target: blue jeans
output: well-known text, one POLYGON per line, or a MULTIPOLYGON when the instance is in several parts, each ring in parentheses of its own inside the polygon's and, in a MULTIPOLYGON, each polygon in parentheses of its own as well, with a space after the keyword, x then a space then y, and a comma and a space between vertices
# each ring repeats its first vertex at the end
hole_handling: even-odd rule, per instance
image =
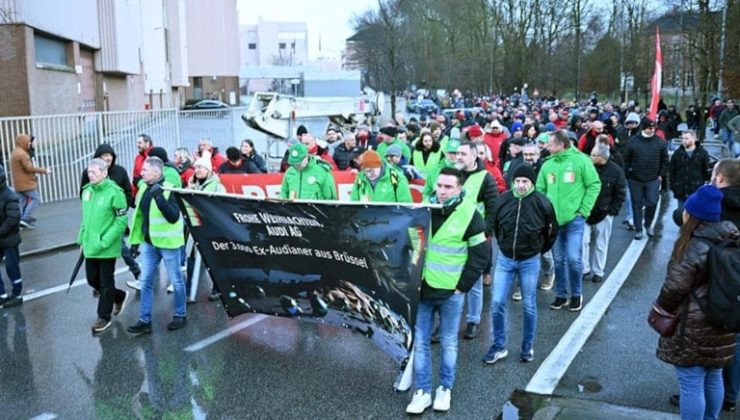
POLYGON ((523 340, 521 350, 522 356, 526 356, 533 347, 537 323, 537 287, 540 268, 540 255, 536 255, 527 259, 519 261, 507 258, 501 252, 497 259, 494 275, 494 280, 491 288, 492 300, 491 312, 493 345, 497 351, 504 350, 506 346, 506 334, 508 329, 507 314, 507 307, 509 291, 517 274, 520 281, 523 313, 523 340))
POLYGON ((467 299, 467 309, 466 322, 469 323, 480 324, 480 320, 483 306, 483 288, 482 277, 476 281, 471 289, 466 293, 467 299))
POLYGON ((553 248, 553 252, 555 263, 555 280, 556 296, 562 298, 568 298, 568 287, 570 284, 570 295, 574 297, 582 295, 582 285, 583 281, 582 244, 585 219, 581 216, 577 216, 574 220, 560 227, 553 248))
POLYGON ((464 302, 464 295, 456 293, 444 301, 419 301, 415 331, 414 358, 414 365, 416 388, 428 393, 432 392, 432 365, 430 344, 435 312, 439 312, 439 319, 441 359, 439 371, 439 377, 440 385, 448 389, 452 389, 454 384, 458 346, 458 336, 460 324, 460 319, 464 302))
POLYGON ((707 420, 712 419, 718 419, 721 409, 724 391, 722 379, 722 369, 712 369, 699 366, 687 367, 676 367, 680 393, 680 410, 681 418, 685 420, 703 419, 707 420))
POLYGON ((736 334, 736 342, 735 359, 732 365, 723 369, 724 389, 725 389, 724 400, 732 403, 736 402, 740 388, 740 334, 736 334))
POLYGON ((628 186, 626 189, 625 187, 626 193, 626 201, 625 199, 626 212, 627 220, 633 223, 634 219, 632 204, 632 200, 630 190, 628 186))
POLYGON ((734 140, 734 131, 729 129, 723 128, 722 129, 722 140, 725 145, 732 149, 734 140))
POLYGON ((21 220, 29 222, 28 218, 30 217, 33 211, 39 203, 40 197, 37 189, 27 191, 16 191, 19 200, 19 204, 21 216, 21 220))
POLYGON ((151 317, 153 298, 153 286, 155 275, 157 274, 160 261, 164 260, 167 273, 170 281, 174 288, 174 303, 175 311, 174 316, 181 317, 186 317, 186 304, 185 287, 184 282, 180 268, 180 249, 167 249, 157 248, 144 242, 140 247, 141 251, 141 267, 142 271, 141 280, 142 281, 140 311, 139 320, 146 323, 151 323, 151 317))
MULTIPOLYGON (((8 275, 12 288, 13 296, 20 296, 22 292, 22 282, 20 268, 20 259, 18 246, 7 248, 0 248, 0 263, 5 258, 6 274, 8 275)), ((5 294, 4 280, 0 274, 0 295, 5 294)))

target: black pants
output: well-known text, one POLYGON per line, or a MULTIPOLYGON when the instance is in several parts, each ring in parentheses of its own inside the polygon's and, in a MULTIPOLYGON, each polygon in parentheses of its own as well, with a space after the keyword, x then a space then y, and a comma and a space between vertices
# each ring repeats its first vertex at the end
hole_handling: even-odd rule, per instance
POLYGON ((632 201, 634 224, 638 232, 643 230, 643 226, 648 227, 652 222, 656 213, 659 196, 659 189, 660 181, 657 179, 645 182, 629 179, 629 185, 632 201), (642 210, 643 206, 645 206, 644 223, 642 210))
POLYGON ((97 311, 99 318, 103 319, 110 320, 114 302, 121 303, 125 297, 125 292, 116 288, 114 274, 116 258, 96 259, 98 258, 86 258, 85 265, 88 284, 100 293, 97 311))

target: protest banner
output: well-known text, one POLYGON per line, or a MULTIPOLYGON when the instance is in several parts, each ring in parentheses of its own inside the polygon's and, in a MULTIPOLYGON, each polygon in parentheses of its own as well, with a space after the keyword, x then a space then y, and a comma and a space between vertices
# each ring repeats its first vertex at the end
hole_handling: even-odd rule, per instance
POLYGON ((430 208, 417 205, 390 205, 325 202, 262 200, 227 194, 213 194, 175 189, 183 213, 212 279, 221 292, 224 305, 230 318, 247 312, 255 312, 341 326, 364 334, 400 363, 407 359, 411 350, 424 258, 424 252, 430 224, 430 208))

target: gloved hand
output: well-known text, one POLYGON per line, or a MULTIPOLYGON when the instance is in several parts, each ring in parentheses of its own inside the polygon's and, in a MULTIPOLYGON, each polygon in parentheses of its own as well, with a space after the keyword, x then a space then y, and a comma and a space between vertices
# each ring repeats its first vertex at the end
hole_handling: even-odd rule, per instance
POLYGON ((153 184, 150 188, 150 193, 153 199, 157 199, 159 197, 163 195, 163 189, 162 189, 160 184, 153 184))
POLYGON ((140 254, 139 249, 139 245, 137 244, 130 246, 130 251, 132 258, 137 258, 140 254))

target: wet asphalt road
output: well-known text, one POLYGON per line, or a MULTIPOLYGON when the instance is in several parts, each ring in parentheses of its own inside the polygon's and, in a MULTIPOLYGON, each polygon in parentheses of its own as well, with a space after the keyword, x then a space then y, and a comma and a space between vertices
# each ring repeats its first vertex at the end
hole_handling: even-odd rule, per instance
MULTIPOLYGON (((168 416, 227 418, 401 418, 411 393, 395 393, 392 387, 398 368, 380 349, 362 336, 340 328, 302 323, 288 319, 250 315, 228 320, 221 304, 207 301, 211 281, 204 275, 197 303, 188 306, 188 327, 171 333, 165 329, 172 312, 172 297, 164 292, 165 282, 160 280, 155 298, 154 333, 131 338, 124 329, 137 320, 138 296, 133 299, 107 332, 95 337, 90 335, 90 326, 95 320, 95 301, 88 286, 81 284, 66 294, 63 290, 25 303, 21 308, 0 309, 0 374, 0 404, 3 418, 31 418, 42 415, 60 418, 157 418, 168 416), (238 332, 195 351, 190 347, 232 326, 239 326, 238 332)), ((555 394, 674 412, 665 400, 675 387, 674 371, 653 357, 657 338, 644 321, 650 303, 657 295, 677 229, 666 215, 656 229, 660 235, 649 244, 619 295, 558 387, 555 394), (585 383, 582 393, 577 385, 585 383)), ((480 359, 490 345, 489 316, 484 309, 481 336, 473 340, 461 340, 451 418, 491 418, 499 415, 513 389, 523 389, 577 314, 547 309, 554 291, 538 292, 539 321, 534 363, 521 364, 516 357, 521 339, 521 305, 511 302, 508 348, 512 356, 492 366, 484 366, 480 359)), ((75 250, 26 259, 22 266, 26 288, 38 291, 65 284, 77 256, 75 250)), ((631 241, 631 234, 621 226, 622 217, 616 217, 607 269, 608 273, 631 241)), ((584 291, 586 304, 599 285, 585 281, 584 291)), ((132 278, 128 271, 116 276, 119 288, 132 278)), ((427 411, 426 418, 444 416, 427 411)), ((487 287, 485 306, 490 302, 487 287)))

